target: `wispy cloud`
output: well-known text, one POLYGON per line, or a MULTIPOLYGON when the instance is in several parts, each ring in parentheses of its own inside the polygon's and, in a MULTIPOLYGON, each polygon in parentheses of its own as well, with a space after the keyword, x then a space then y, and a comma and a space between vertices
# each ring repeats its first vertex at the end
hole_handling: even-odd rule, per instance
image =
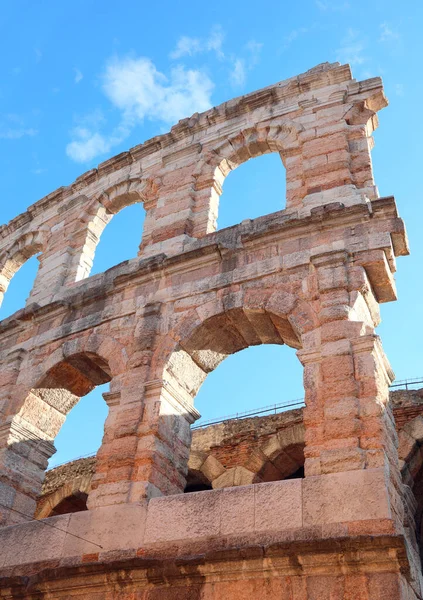
POLYGON ((229 73, 229 78, 230 82, 233 87, 241 87, 245 85, 247 78, 247 73, 253 69, 258 64, 263 45, 263 44, 251 39, 244 47, 242 53, 245 57, 245 58, 234 55, 230 55, 228 58, 231 66, 229 73))
POLYGON ((31 173, 38 176, 42 174, 47 172, 47 169, 43 168, 33 168, 32 170, 31 168, 31 173))
POLYGON ((234 61, 233 68, 230 73, 230 80, 233 86, 241 86, 245 84, 246 78, 246 72, 245 61, 237 57, 234 61))
POLYGON ((184 56, 192 56, 202 51, 203 49, 200 39, 186 36, 182 36, 178 41, 175 49, 169 55, 171 59, 176 59, 180 58, 184 56))
POLYGON ((249 54, 249 60, 251 66, 255 66, 259 61, 263 46, 263 43, 258 42, 254 39, 250 39, 245 46, 245 48, 249 54))
POLYGON ((35 58, 36 63, 37 63, 41 62, 43 55, 43 54, 40 48, 36 47, 34 48, 35 58))
POLYGON ((364 53, 366 46, 365 42, 361 35, 357 30, 349 29, 336 52, 338 60, 342 63, 348 63, 352 66, 361 65, 367 61, 367 58, 364 53))
POLYGON ((16 114, 10 114, 4 115, 0 122, 0 138, 3 139, 14 140, 29 136, 30 137, 37 135, 38 131, 34 128, 26 126, 24 119, 20 116, 16 114))
POLYGON ((172 69, 169 77, 158 71, 152 61, 147 58, 115 58, 108 63, 103 78, 103 91, 114 106, 121 110, 126 122, 141 121, 146 118, 157 120, 167 123, 172 123, 195 112, 207 110, 211 105, 210 95, 214 85, 205 72, 193 69, 187 69, 181 65, 172 69))
POLYGON ((291 30, 286 36, 285 36, 283 41, 284 41, 283 49, 287 49, 297 38, 309 32, 309 28, 307 27, 302 27, 291 30))
POLYGON ((208 37, 203 39, 187 36, 180 37, 174 50, 169 55, 171 59, 175 60, 185 56, 193 56, 202 52, 208 52, 213 51, 219 59, 224 59, 224 53, 222 49, 224 38, 224 33, 220 25, 216 25, 211 31, 208 37))
POLYGON ((351 6, 350 2, 347 1, 343 2, 336 2, 329 0, 316 0, 315 3, 319 10, 326 12, 330 11, 331 12, 341 12, 349 9, 351 6))
POLYGON ((142 123, 145 119, 154 120, 167 124, 171 124, 196 112, 204 111, 211 107, 211 93, 214 85, 206 73, 200 70, 188 69, 180 65, 172 69, 168 77, 160 72, 149 58, 143 57, 136 58, 130 57, 121 58, 115 57, 109 61, 101 78, 103 92, 112 105, 120 111, 120 123, 110 134, 103 134, 103 119, 86 119, 78 124, 71 132, 72 140, 66 147, 66 153, 73 160, 79 162, 87 162, 100 155, 107 153, 129 136, 134 127, 142 123))
POLYGON ((399 33, 395 31, 385 22, 380 25, 381 34, 380 32, 379 42, 390 42, 397 41, 401 38, 400 37, 399 33))
POLYGON ((400 97, 403 97, 405 93, 404 85, 401 83, 396 83, 394 86, 394 90, 396 95, 400 97))
POLYGON ((73 70, 75 75, 74 76, 74 81, 77 85, 83 78, 83 75, 81 71, 77 68, 75 67, 73 70))

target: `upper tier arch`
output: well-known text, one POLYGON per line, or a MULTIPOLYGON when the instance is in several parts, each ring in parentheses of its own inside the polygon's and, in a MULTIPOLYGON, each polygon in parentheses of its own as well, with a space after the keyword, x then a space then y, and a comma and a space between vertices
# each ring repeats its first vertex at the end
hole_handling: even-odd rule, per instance
MULTIPOLYGON (((348 65, 324 63, 298 76, 224 103, 203 113, 182 120, 167 133, 151 139, 102 163, 81 176, 71 185, 61 188, 29 207, 27 211, 0 228, 0 256, 29 232, 46 231, 47 238, 30 301, 42 305, 52 301, 63 288, 72 286, 89 274, 92 257, 98 238, 111 216, 133 202, 143 202, 146 212, 140 255, 146 258, 158 254, 177 255, 195 238, 202 238, 214 229, 215 207, 223 179, 229 171, 249 158, 268 152, 278 152, 284 162, 287 176, 287 214, 308 215, 313 208, 340 201, 346 206, 363 203, 377 197, 371 166, 372 131, 377 125, 376 112, 387 105, 380 77, 358 82, 353 79, 348 65)), ((3 273, 2 292, 6 287, 3 273)))

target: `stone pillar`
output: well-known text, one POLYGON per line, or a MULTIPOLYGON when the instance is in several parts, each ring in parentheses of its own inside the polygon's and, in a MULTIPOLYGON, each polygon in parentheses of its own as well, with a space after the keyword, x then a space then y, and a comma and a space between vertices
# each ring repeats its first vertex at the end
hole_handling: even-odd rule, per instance
POLYGON ((196 163, 192 156, 186 156, 180 160, 164 157, 164 169, 154 181, 155 196, 148 200, 146 208, 147 212, 142 243, 140 247, 143 256, 149 256, 163 252, 175 254, 183 250, 184 243, 191 239, 193 231, 194 181, 192 174, 196 163))
POLYGON ((153 381, 142 383, 145 370, 141 367, 113 380, 113 387, 121 386, 120 391, 113 391, 103 395, 110 409, 105 426, 105 431, 102 445, 97 454, 97 464, 88 501, 88 507, 93 508, 106 505, 141 501, 152 497, 183 492, 191 443, 191 433, 190 426, 200 415, 192 405, 192 397, 185 398, 166 381, 153 381))
POLYGON ((313 279, 318 298, 317 302, 320 327, 305 336, 304 349, 297 353, 304 366, 305 407, 304 412, 305 438, 305 471, 306 477, 364 469, 379 469, 385 473, 394 521, 400 526, 403 518, 403 510, 400 498, 401 484, 396 448, 397 438, 393 417, 389 404, 389 388, 393 375, 378 337, 374 332, 377 306, 363 267, 355 267, 345 252, 333 252, 313 258, 313 279))

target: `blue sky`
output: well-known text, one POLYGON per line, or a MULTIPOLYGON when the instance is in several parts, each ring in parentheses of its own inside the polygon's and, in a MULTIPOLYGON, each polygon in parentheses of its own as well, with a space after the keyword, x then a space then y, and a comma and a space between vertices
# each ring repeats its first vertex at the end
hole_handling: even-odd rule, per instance
MULTIPOLYGON (((3 4, 1 13, 0 152, 0 221, 4 223, 59 186, 71 183, 77 176, 111 156, 169 129, 177 120, 230 99, 300 73, 324 61, 349 62, 357 80, 381 75, 391 106, 379 113, 380 127, 376 132, 373 158, 375 177, 381 196, 394 194, 410 236, 411 256, 398 259, 397 282, 400 301, 382 306, 383 322, 378 331, 398 379, 423 374, 421 341, 423 332, 422 316, 423 222, 420 143, 423 138, 423 127, 420 115, 423 4, 417 1, 363 0, 308 0, 298 3, 283 1, 260 4, 250 0, 206 3, 168 1, 152 3, 130 0, 119 6, 116 2, 86 0, 69 2, 16 0, 3 4)), ((302 397, 301 368, 292 349, 271 346, 249 349, 229 358, 207 379, 195 402, 205 419, 302 397)), ((242 165, 226 179, 219 214, 219 228, 284 207, 284 170, 277 155, 268 155, 242 165)), ((58 451, 51 464, 94 451, 100 442, 107 409, 98 389, 72 410, 56 441, 58 451)), ((105 230, 99 245, 93 272, 101 271, 136 254, 142 231, 143 208, 135 205, 119 213, 105 230)), ((34 257, 14 276, 0 313, 2 319, 24 305, 38 264, 34 257)))

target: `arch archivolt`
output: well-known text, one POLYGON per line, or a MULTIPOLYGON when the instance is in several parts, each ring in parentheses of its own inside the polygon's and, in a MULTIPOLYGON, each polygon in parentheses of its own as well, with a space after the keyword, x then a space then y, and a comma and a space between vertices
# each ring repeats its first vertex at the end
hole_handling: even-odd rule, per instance
MULTIPOLYGON (((199 219, 194 236, 200 237, 205 234, 215 231, 219 199, 221 194, 224 180, 230 172, 249 159, 273 152, 278 152, 286 168, 287 183, 292 183, 298 176, 299 169, 297 163, 291 174, 291 161, 288 165, 286 158, 297 156, 300 160, 301 150, 300 134, 304 129, 302 125, 288 120, 275 119, 267 123, 249 126, 226 138, 217 142, 213 146, 205 145, 194 175, 195 211, 208 213, 206 226, 204 229, 204 219, 199 219)), ((292 204, 291 193, 287 185, 287 208, 292 204)))
POLYGON ((241 164, 252 158, 271 152, 278 152, 283 160, 285 155, 300 148, 299 134, 304 130, 302 126, 291 121, 282 121, 252 126, 242 129, 235 134, 217 142, 213 147, 205 146, 197 170, 194 174, 196 182, 195 190, 199 190, 211 180, 221 184, 230 171, 235 169, 241 164), (217 168, 220 173, 216 173, 217 168))
POLYGON ((303 348, 303 336, 319 325, 312 306, 296 295, 290 287, 267 288, 264 280, 261 287, 257 283, 252 287, 245 286, 233 293, 229 291, 224 295, 216 294, 213 300, 209 300, 203 304, 197 299, 199 306, 186 311, 183 315, 177 314, 166 317, 170 327, 162 336, 152 357, 150 376, 153 381, 162 381, 164 386, 169 385, 191 405, 207 375, 212 371, 228 356, 251 346, 263 344, 286 344, 295 349, 303 348))
POLYGON ((399 433, 398 438, 399 443, 398 448, 398 456, 400 461, 400 465, 403 476, 404 482, 413 488, 417 476, 423 465, 423 416, 419 415, 404 425, 399 433))
POLYGON ((88 474, 79 476, 71 479, 65 483, 45 498, 42 502, 37 505, 37 509, 35 515, 35 519, 41 519, 49 517, 57 506, 64 500, 78 494, 89 494, 91 490, 92 473, 88 474))
POLYGON ((100 206, 111 215, 115 214, 124 208, 132 204, 140 202, 146 203, 149 208, 157 200, 160 183, 160 179, 153 176, 146 177, 138 176, 128 176, 116 182, 107 188, 100 191, 92 196, 87 213, 92 215, 96 213, 96 209, 100 206))
POLYGON ((188 468, 191 478, 195 478, 200 482, 208 482, 213 489, 223 488, 286 479, 304 465, 304 455, 303 450, 305 442, 304 427, 303 423, 297 423, 274 433, 256 447, 252 447, 247 460, 242 464, 226 468, 213 454, 213 449, 209 452, 191 451, 188 463, 188 468))
POLYGON ((80 249, 75 254, 74 264, 71 268, 71 282, 82 280, 90 275, 96 248, 100 240, 101 235, 105 228, 116 214, 128 206, 139 203, 143 205, 147 211, 153 209, 157 201, 160 182, 158 177, 126 176, 112 185, 87 197, 87 207, 82 218, 78 223, 79 230, 71 235, 70 243, 76 249, 80 249))
POLYGON ((3 251, 0 255, 0 306, 4 295, 12 278, 22 265, 34 255, 45 251, 47 240, 47 228, 42 228, 36 231, 31 231, 26 233, 21 236, 13 243, 11 247, 3 251))

